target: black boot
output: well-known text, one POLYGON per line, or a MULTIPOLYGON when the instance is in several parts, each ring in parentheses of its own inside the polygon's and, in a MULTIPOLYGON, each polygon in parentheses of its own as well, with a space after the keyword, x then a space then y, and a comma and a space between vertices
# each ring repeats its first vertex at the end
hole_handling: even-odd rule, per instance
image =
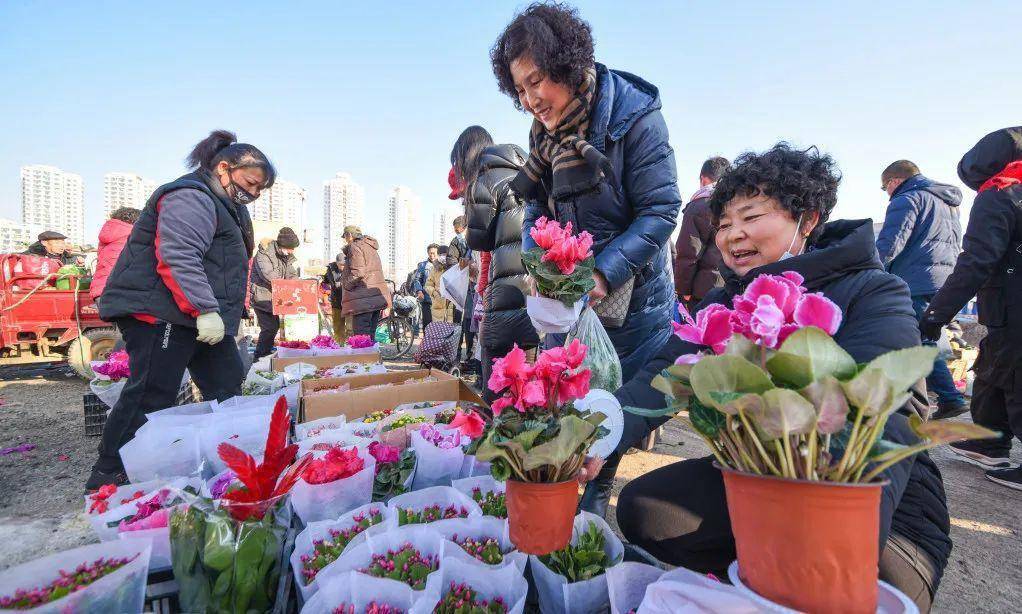
POLYGON ((130 481, 123 469, 107 472, 102 471, 98 468, 94 467, 90 476, 86 483, 85 488, 88 492, 94 491, 107 484, 112 484, 119 486, 126 484, 130 481))
POLYGON ((602 518, 606 515, 612 493, 614 482, 614 476, 609 477, 600 475, 595 478, 588 483, 585 488, 579 506, 580 510, 589 512, 602 518))

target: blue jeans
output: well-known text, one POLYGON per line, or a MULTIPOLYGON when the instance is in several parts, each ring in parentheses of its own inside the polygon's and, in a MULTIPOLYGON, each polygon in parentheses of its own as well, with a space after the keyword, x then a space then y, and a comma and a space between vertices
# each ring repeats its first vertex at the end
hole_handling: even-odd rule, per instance
MULTIPOLYGON (((928 389, 936 394, 940 405, 961 405, 965 403, 964 397, 957 389, 946 363, 939 358, 934 361, 933 371, 926 379, 928 389)), ((917 318, 921 319, 924 312, 934 295, 916 295, 911 297, 917 318)), ((935 342, 923 340, 924 345, 936 345, 935 342)))

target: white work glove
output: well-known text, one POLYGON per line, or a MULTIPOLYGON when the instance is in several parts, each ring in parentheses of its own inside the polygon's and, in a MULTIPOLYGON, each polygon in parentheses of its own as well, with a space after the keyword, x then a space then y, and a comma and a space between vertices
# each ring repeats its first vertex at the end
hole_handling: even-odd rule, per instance
POLYGON ((213 345, 217 344, 223 339, 225 332, 224 324, 218 312, 210 312, 199 315, 196 320, 197 328, 197 341, 204 342, 213 345))

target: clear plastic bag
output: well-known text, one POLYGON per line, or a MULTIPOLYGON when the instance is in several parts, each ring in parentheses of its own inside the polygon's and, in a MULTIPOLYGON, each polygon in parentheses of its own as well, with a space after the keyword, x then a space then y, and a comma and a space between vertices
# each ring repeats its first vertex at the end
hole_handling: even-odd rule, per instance
POLYGON ((214 413, 226 413, 241 409, 264 409, 271 412, 277 400, 284 394, 278 392, 273 394, 259 395, 236 396, 222 402, 218 402, 213 408, 214 413))
MULTIPOLYGON (((399 527, 399 510, 408 510, 419 512, 432 505, 439 505, 442 509, 449 506, 464 507, 468 513, 468 517, 481 517, 482 513, 478 505, 468 496, 449 486, 435 486, 402 494, 394 497, 388 503, 388 507, 391 511, 390 524, 392 529, 399 527)), ((429 526, 428 525, 405 525, 408 526, 429 526)))
POLYGON ((418 464, 413 485, 413 489, 417 490, 434 486, 449 486, 453 480, 461 478, 461 471, 465 455, 462 447, 458 446, 448 449, 441 449, 423 438, 419 430, 410 432, 410 441, 418 459, 418 464))
POLYGON ((632 562, 623 562, 608 569, 606 573, 611 610, 611 614, 625 614, 636 610, 642 603, 647 587, 658 579, 666 572, 662 569, 642 563, 632 562))
POLYGON ((516 566, 520 573, 524 573, 529 556, 516 550, 509 537, 507 521, 488 516, 441 520, 428 525, 450 542, 445 547, 445 560, 457 559, 470 565, 491 569, 497 569, 511 565, 516 566), (479 560, 467 552, 455 542, 455 538, 460 541, 467 537, 481 541, 490 538, 497 540, 504 555, 500 563, 492 565, 479 560))
POLYGON ((565 340, 565 345, 569 344, 573 339, 577 339, 588 348, 587 354, 582 366, 589 368, 591 372, 590 385, 591 389, 601 389, 613 393, 622 386, 622 368, 617 352, 597 314, 590 306, 583 310, 576 324, 569 330, 565 340))
POLYGON ((347 428, 324 431, 318 435, 299 441, 298 458, 310 452, 315 456, 319 457, 326 454, 328 448, 339 445, 346 448, 354 446, 359 448, 361 452, 365 452, 373 439, 355 435, 347 428))
MULTIPOLYGON (((348 550, 333 563, 320 571, 315 581, 321 592, 326 592, 336 579, 353 571, 358 574, 356 582, 360 583, 372 577, 359 571, 371 563, 373 555, 395 551, 410 543, 422 556, 435 556, 441 561, 444 557, 445 540, 427 525, 411 525, 387 530, 367 535, 363 543, 348 550)), ((441 574, 439 568, 427 575, 424 590, 414 592, 430 593, 438 596, 440 592, 441 574)), ((380 581, 396 586, 407 586, 395 580, 384 579, 380 581)))
POLYGON ((115 382, 97 378, 90 381, 90 389, 94 395, 98 397, 108 408, 112 409, 119 398, 127 381, 125 378, 115 382))
POLYGON ((364 469, 346 478, 323 484, 310 484, 301 478, 295 485, 291 494, 291 501, 295 511, 301 520, 306 523, 337 518, 346 512, 369 503, 372 499, 376 463, 374 458, 361 448, 358 455, 364 459, 364 469))
POLYGON ((30 590, 44 586, 59 578, 59 570, 73 570, 80 564, 93 562, 100 558, 135 558, 123 566, 99 579, 80 590, 31 610, 38 614, 61 614, 68 612, 142 612, 145 604, 145 592, 151 553, 151 544, 145 539, 125 539, 114 541, 97 543, 53 554, 0 572, 0 595, 12 595, 19 589, 30 590))
POLYGON ((479 567, 458 559, 453 559, 446 556, 441 564, 441 592, 432 603, 424 599, 414 605, 408 614, 430 614, 438 602, 450 589, 451 583, 464 584, 477 593, 479 599, 493 600, 499 596, 503 601, 509 614, 519 614, 523 612, 529 585, 522 574, 522 570, 513 565, 500 568, 479 567))
POLYGON ((253 366, 249 371, 243 383, 243 389, 251 396, 272 394, 282 389, 287 383, 284 373, 262 371, 253 366), (267 377, 262 373, 273 373, 272 377, 267 377))
MULTIPOLYGON (((606 573, 582 582, 569 583, 565 577, 554 572, 541 562, 537 556, 530 555, 531 568, 539 597, 540 608, 544 614, 562 614, 606 611, 610 606, 606 573)), ((604 550, 613 564, 621 561, 623 557, 623 545, 603 519, 584 511, 575 516, 571 543, 576 545, 579 535, 587 530, 591 522, 597 524, 605 538, 604 550)))
POLYGON ((178 506, 170 517, 170 539, 174 575, 179 587, 178 597, 181 611, 188 612, 236 611, 245 612, 268 612, 273 609, 279 576, 282 571, 281 555, 288 526, 292 520, 285 495, 272 503, 259 521, 253 518, 240 522, 230 517, 221 505, 197 498, 191 504, 178 506))
POLYGON ((339 416, 327 417, 307 422, 295 424, 295 440, 299 441, 335 430, 348 430, 346 416, 341 415, 339 416))
POLYGON ((193 475, 200 471, 202 462, 199 444, 198 430, 190 427, 169 427, 154 429, 137 435, 118 450, 129 480, 136 483, 163 478, 170 478, 193 475))
POLYGON ((352 538, 342 550, 341 555, 363 543, 368 536, 387 529, 389 525, 388 520, 391 513, 384 503, 369 503, 342 514, 337 519, 327 520, 310 523, 296 536, 290 562, 296 585, 302 593, 304 599, 307 600, 320 589, 315 577, 312 582, 306 582, 303 572, 303 557, 314 555, 316 541, 332 539, 331 531, 347 531, 358 524, 354 517, 361 516, 370 517, 378 513, 382 518, 381 522, 366 528, 352 538))
POLYGON ((347 571, 332 578, 328 584, 311 596, 301 610, 301 614, 333 614, 342 606, 354 606, 355 612, 365 612, 370 604, 374 603, 378 606, 388 606, 400 612, 412 612, 415 605, 421 602, 428 605, 427 613, 431 611, 438 598, 436 592, 412 590, 409 586, 393 580, 377 578, 353 571, 347 571))

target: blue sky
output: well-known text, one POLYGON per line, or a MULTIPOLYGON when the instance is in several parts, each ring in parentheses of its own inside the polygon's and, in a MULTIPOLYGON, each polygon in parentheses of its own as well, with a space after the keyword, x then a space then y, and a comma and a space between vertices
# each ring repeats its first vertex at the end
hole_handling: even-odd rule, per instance
MULTIPOLYGON (((530 121, 497 91, 487 52, 503 26, 524 2, 276 2, 218 3, 36 2, 9 0, 0 4, 0 216, 20 219, 19 165, 50 163, 83 175, 86 186, 86 232, 91 237, 101 221, 103 173, 129 170, 163 182, 184 173, 182 158, 212 128, 227 128, 263 149, 275 162, 282 176, 309 189, 309 222, 320 224, 323 181, 343 169, 365 186, 368 230, 382 229, 382 208, 390 186, 407 184, 422 197, 427 215, 446 201, 450 146, 461 130, 474 122, 487 127, 497 140, 525 145, 530 121)), ((598 62, 640 75, 660 88, 684 196, 694 192, 699 165, 709 155, 764 149, 778 140, 817 146, 835 156, 844 174, 837 217, 882 217, 887 198, 879 191, 881 169, 897 158, 913 159, 930 177, 958 184, 954 168, 962 153, 987 131, 1022 123, 1021 1, 976 2, 821 3, 769 2, 583 2, 576 4, 594 29, 598 62)))

